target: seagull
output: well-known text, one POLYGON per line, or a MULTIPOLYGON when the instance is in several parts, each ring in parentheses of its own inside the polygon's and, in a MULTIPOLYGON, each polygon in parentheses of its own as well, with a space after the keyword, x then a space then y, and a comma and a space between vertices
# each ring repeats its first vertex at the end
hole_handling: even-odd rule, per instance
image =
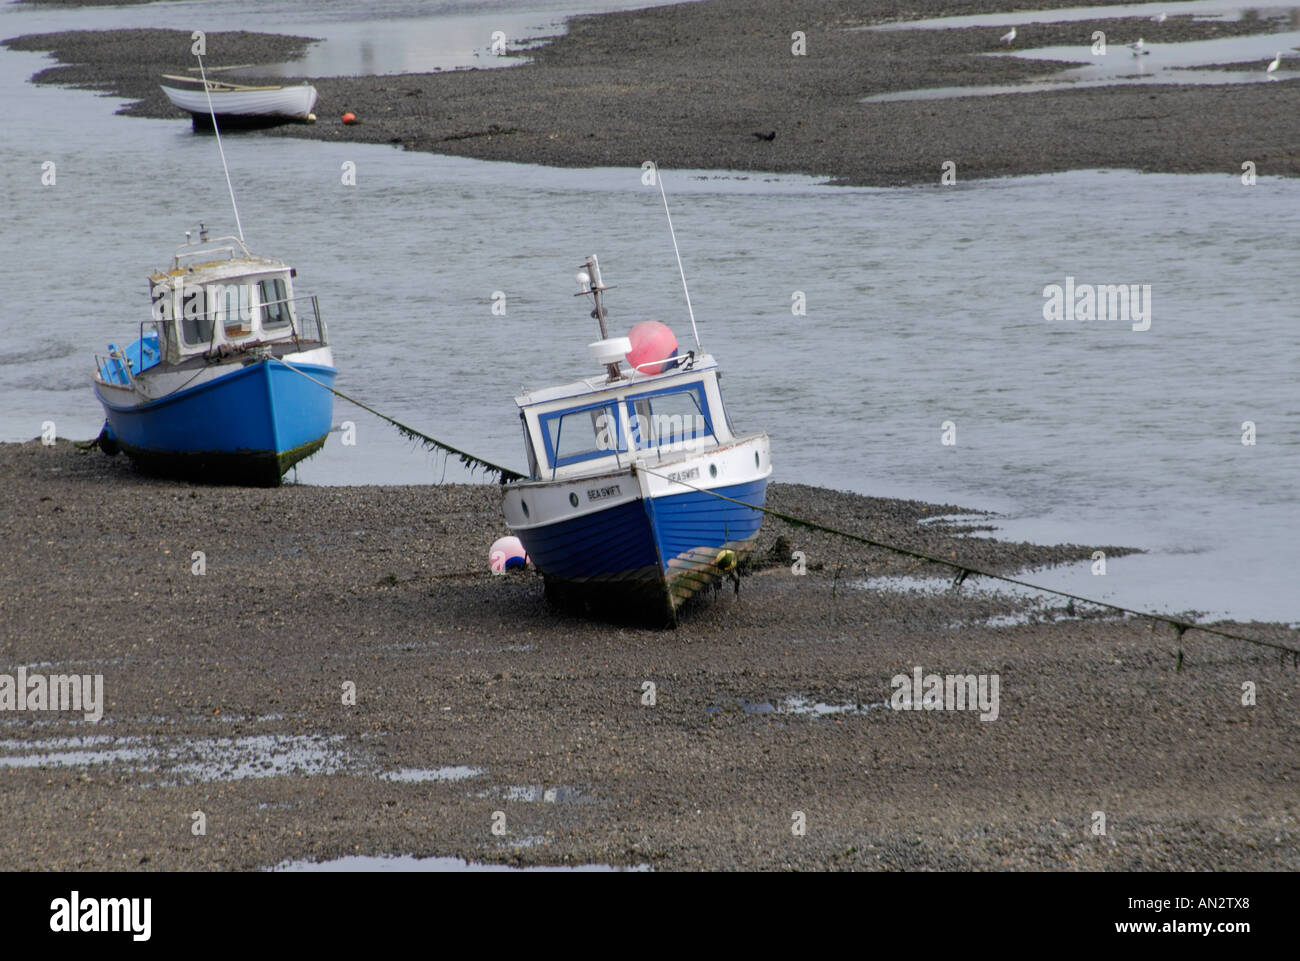
POLYGON ((1279 50, 1275 56, 1274 60, 1270 62, 1266 68, 1266 74, 1269 80, 1274 80, 1278 79, 1273 75, 1280 65, 1281 61, 1281 54, 1279 50))
POLYGON ((1167 13, 1162 12, 1154 17, 1150 18, 1152 22, 1158 25, 1164 23, 1167 19, 1167 13))
POLYGON ((1015 40, 1017 33, 1014 26, 1011 30, 1000 38, 1000 43, 1010 45, 1015 40))
POLYGON ((1143 38, 1140 37, 1135 43, 1129 45, 1133 52, 1132 56, 1136 57, 1140 55, 1148 55, 1149 51, 1145 49, 1145 44, 1143 38))

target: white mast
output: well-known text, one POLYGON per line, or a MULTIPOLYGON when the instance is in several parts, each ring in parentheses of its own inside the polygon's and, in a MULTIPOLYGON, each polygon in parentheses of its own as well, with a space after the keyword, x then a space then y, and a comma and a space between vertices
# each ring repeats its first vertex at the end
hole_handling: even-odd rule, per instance
POLYGON ((207 98, 211 119, 227 183, 240 241, 245 242, 236 202, 235 195, 222 145, 212 100, 201 56, 196 54, 203 84, 207 98))
POLYGON ((672 241, 681 278, 693 334, 697 349, 702 353, 702 349, 699 338, 681 258, 669 210, 661 172, 656 162, 654 166, 657 181, 659 186, 672 241))

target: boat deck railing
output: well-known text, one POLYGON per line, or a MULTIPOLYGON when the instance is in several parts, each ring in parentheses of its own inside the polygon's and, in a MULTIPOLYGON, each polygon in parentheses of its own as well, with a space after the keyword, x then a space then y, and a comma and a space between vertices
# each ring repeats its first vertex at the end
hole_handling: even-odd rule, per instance
POLYGON ((242 239, 231 235, 185 244, 174 253, 173 268, 178 270, 182 265, 182 259, 192 259, 200 257, 213 257, 224 253, 232 261, 240 258, 251 259, 253 255, 242 239))
MULTIPOLYGON (((253 342, 234 342, 232 346, 239 347, 281 343, 291 338, 297 346, 323 346, 328 343, 326 325, 321 317, 317 295, 306 295, 301 297, 282 299, 260 303, 261 315, 261 336, 253 342), (289 323, 267 324, 267 308, 288 306, 289 323), (309 313, 304 309, 308 304, 311 308, 309 313)), ((212 353, 219 348, 218 331, 243 326, 243 320, 233 320, 225 313, 208 311, 185 320, 198 320, 211 328, 211 335, 203 352, 212 353)), ((188 349, 193 352, 196 345, 190 344, 188 349)), ((142 327, 157 321, 146 321, 142 327)))
POLYGON ((648 361, 634 366, 633 370, 638 373, 650 373, 644 368, 661 367, 651 375, 676 371, 680 372, 690 370, 694 365, 697 352, 688 350, 685 354, 678 353, 664 359, 648 361))
MULTIPOLYGON (((320 314, 317 295, 306 295, 301 297, 280 299, 261 303, 261 336, 252 342, 235 341, 231 346, 238 348, 253 346, 281 344, 291 338, 299 349, 325 346, 328 342, 327 328, 320 314), (267 326, 267 307, 288 307, 289 323, 282 322, 267 326), (304 309, 306 305, 310 305, 310 313, 304 309)), ((229 341, 219 344, 217 337, 218 330, 239 326, 241 322, 233 321, 222 313, 207 312, 196 318, 210 325, 212 333, 204 353, 212 354, 229 341)))
POLYGON ((161 321, 150 320, 140 323, 138 339, 123 349, 112 343, 108 345, 108 355, 95 354, 95 369, 100 379, 108 383, 130 387, 135 375, 161 362, 161 338, 163 333, 161 321))
POLYGON ((295 305, 305 300, 310 302, 311 314, 306 316, 295 306, 290 311, 295 342, 301 344, 324 346, 329 342, 325 323, 321 317, 317 295, 309 295, 305 297, 294 298, 289 300, 272 302, 272 305, 281 303, 295 305))
MULTIPOLYGON (((167 335, 166 327, 174 321, 149 320, 139 323, 139 339, 124 348, 109 343, 107 355, 95 354, 95 370, 102 381, 120 386, 131 386, 135 376, 161 362, 162 345, 167 335)), ((284 305, 289 307, 289 324, 267 328, 264 320, 260 338, 250 343, 235 343, 237 347, 282 344, 291 339, 298 351, 328 345, 327 327, 320 314, 317 295, 302 296, 263 303, 262 308, 284 305)), ((218 330, 230 325, 228 319, 221 314, 208 312, 195 318, 209 324, 212 332, 208 343, 196 349, 192 344, 187 353, 211 355, 217 352, 219 345, 217 339, 218 330)))
MULTIPOLYGON (((655 376, 686 372, 693 369, 696 359, 696 351, 688 351, 684 353, 678 353, 663 359, 644 362, 638 365, 628 365, 631 369, 633 377, 637 373, 655 376), (661 369, 652 373, 647 368, 660 367, 661 369)), ((594 392, 609 389, 614 382, 608 376, 598 376, 582 379, 583 383, 594 392)), ((624 382, 633 387, 630 377, 625 377, 624 382)), ((634 385, 639 387, 641 382, 634 385)))

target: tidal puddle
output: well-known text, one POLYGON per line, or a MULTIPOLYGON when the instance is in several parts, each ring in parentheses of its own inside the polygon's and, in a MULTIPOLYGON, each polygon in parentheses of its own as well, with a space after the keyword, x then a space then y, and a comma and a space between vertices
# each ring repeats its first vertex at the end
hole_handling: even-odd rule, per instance
MULTIPOLYGON (((945 593, 953 589, 953 576, 948 574, 934 577, 904 576, 881 576, 848 581, 847 586, 851 588, 886 593, 936 595, 945 593)), ((975 587, 977 578, 971 577, 963 583, 962 588, 975 587)))
POLYGON ((845 714, 863 714, 870 710, 887 707, 889 703, 883 701, 863 704, 856 702, 832 704, 811 700, 798 695, 787 697, 783 703, 784 713, 816 717, 824 717, 845 714))
POLYGON ((1079 43, 1029 49, 1003 48, 983 55, 1080 64, 1043 79, 1014 84, 947 87, 888 92, 863 98, 860 102, 873 103, 970 97, 1156 83, 1210 85, 1278 82, 1295 78, 1300 60, 1289 57, 1300 43, 1300 30, 1179 42, 1161 42, 1159 23, 1150 22, 1153 10, 1171 16, 1189 16, 1199 20, 1240 20, 1249 18, 1293 26, 1300 25, 1300 5, 1263 8, 1229 1, 1225 3, 1190 3, 1163 5, 1088 7, 1067 10, 972 16, 892 24, 862 29, 884 30, 983 27, 994 29, 1032 23, 1055 23, 1122 17, 1139 17, 1123 35, 1111 35, 1103 53, 1094 53, 1091 35, 1080 34, 1079 43), (1238 70, 1205 69, 1217 64, 1245 64, 1257 63, 1257 68, 1238 70), (1281 66, 1270 76, 1264 68, 1281 51, 1281 66))
POLYGON ((138 738, 117 738, 110 736, 89 736, 84 737, 55 738, 33 741, 0 741, 0 751, 28 751, 33 752, 0 756, 0 768, 55 767, 85 766, 143 761, 149 758, 151 753, 138 738))
POLYGON ((0 4, 0 13, 10 15, 4 35, 72 30, 162 28, 215 31, 231 29, 231 23, 245 30, 309 36, 317 40, 301 58, 284 63, 254 66, 242 72, 241 76, 374 76, 381 85, 387 80, 395 98, 406 94, 396 74, 514 66, 528 62, 527 56, 501 56, 498 52, 517 54, 535 47, 541 38, 565 34, 570 16, 651 6, 650 0, 512 0, 508 3, 458 0, 367 0, 366 4, 339 0, 189 0, 185 3, 121 4, 0 4))
POLYGON ((597 864, 566 866, 532 866, 520 867, 469 861, 455 857, 437 857, 419 858, 407 855, 397 856, 369 856, 353 855, 333 860, 320 862, 302 861, 285 861, 268 870, 278 872, 553 872, 646 872, 650 870, 648 865, 625 867, 597 864))
MULTIPOLYGON (((1122 617, 1129 616, 1105 607, 1105 602, 1119 603, 1107 575, 1097 575, 1093 561, 1080 561, 1040 569, 1017 576, 1040 583, 1044 590, 973 575, 955 589, 951 577, 926 578, 910 576, 875 577, 850 582, 851 587, 868 591, 938 597, 956 590, 989 599, 999 595, 1014 600, 1016 609, 993 615, 972 617, 950 624, 954 628, 980 626, 997 628, 1022 626, 1033 623, 1052 623, 1065 620, 1080 620, 1083 616, 1122 617), (1097 600, 1098 604, 1074 601, 1045 589, 1052 587, 1097 600)), ((1140 560, 1143 555, 1135 555, 1134 559, 1140 560)))
POLYGON ((99 735, 26 741, 18 740, 0 741, 0 768, 51 768, 114 765, 133 772, 155 773, 162 776, 159 786, 198 782, 225 781, 283 776, 304 776, 339 773, 349 762, 342 746, 343 737, 263 735, 233 738, 151 738, 99 735))
POLYGON ((854 702, 831 704, 807 698, 801 695, 790 695, 776 701, 751 701, 739 700, 706 707, 705 713, 712 716, 739 711, 749 715, 767 715, 804 716, 817 718, 847 714, 861 714, 873 709, 887 706, 887 702, 858 703, 854 702))
POLYGON ((954 533, 960 533, 964 531, 990 531, 996 529, 991 523, 997 515, 986 513, 967 512, 956 514, 929 516, 918 520, 917 525, 922 528, 946 527, 954 533))
POLYGON ((477 797, 495 797, 507 801, 534 803, 571 803, 590 802, 596 800, 573 787, 565 786, 547 787, 536 785, 523 785, 519 786, 507 786, 480 793, 477 797))
POLYGON ((1076 22, 1109 19, 1137 18, 1152 21, 1152 29, 1159 29, 1157 19, 1161 13, 1167 18, 1184 17, 1200 21, 1231 21, 1269 19, 1279 19, 1292 16, 1300 7, 1297 3, 1261 3, 1250 0, 1182 0, 1182 2, 1084 6, 1058 9, 990 13, 894 22, 850 29, 882 32, 904 30, 960 29, 971 27, 1006 27, 1040 23, 1076 22))
MULTIPOLYGON (((301 777, 344 773, 362 775, 373 773, 382 780, 401 783, 444 783, 464 781, 482 775, 485 770, 465 765, 450 765, 433 768, 405 768, 379 772, 367 752, 348 747, 343 735, 260 735, 241 737, 198 738, 91 735, 30 740, 0 740, 0 769, 118 766, 125 772, 159 775, 156 787, 186 783, 241 780, 250 778, 301 777)), ((581 796, 571 788, 557 788, 547 800, 574 800, 581 796)), ((509 789, 526 793, 543 789, 509 789)))
POLYGON ((461 765, 441 767, 434 769, 402 769, 395 771, 382 773, 378 776, 384 780, 415 783, 432 781, 443 782, 461 781, 478 776, 485 772, 480 769, 461 765))

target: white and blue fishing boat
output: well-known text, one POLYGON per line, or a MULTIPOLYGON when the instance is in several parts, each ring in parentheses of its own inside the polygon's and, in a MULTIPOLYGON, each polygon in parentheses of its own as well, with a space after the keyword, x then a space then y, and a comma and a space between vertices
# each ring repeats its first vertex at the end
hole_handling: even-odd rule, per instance
POLYGON ((505 486, 504 511, 507 523, 544 579, 548 600, 563 605, 577 604, 638 619, 675 623, 681 604, 704 589, 733 576, 757 539, 771 466, 769 441, 765 433, 736 434, 723 405, 717 361, 699 347, 681 354, 670 330, 654 321, 637 324, 630 337, 608 337, 599 262, 593 254, 578 275, 581 295, 591 296, 601 338, 588 346, 589 357, 605 372, 566 385, 529 391, 516 398, 523 425, 530 477, 505 486))
POLYGON ((296 271, 280 260, 253 255, 239 237, 210 238, 202 225, 196 242, 187 231, 186 243, 177 250, 169 267, 151 276, 152 318, 137 325, 137 338, 124 348, 110 343, 107 356, 96 356, 93 386, 107 418, 99 443, 108 454, 122 450, 147 472, 191 479, 263 486, 277 486, 288 468, 321 448, 332 425, 335 366, 316 297, 295 297, 293 281, 296 271))

